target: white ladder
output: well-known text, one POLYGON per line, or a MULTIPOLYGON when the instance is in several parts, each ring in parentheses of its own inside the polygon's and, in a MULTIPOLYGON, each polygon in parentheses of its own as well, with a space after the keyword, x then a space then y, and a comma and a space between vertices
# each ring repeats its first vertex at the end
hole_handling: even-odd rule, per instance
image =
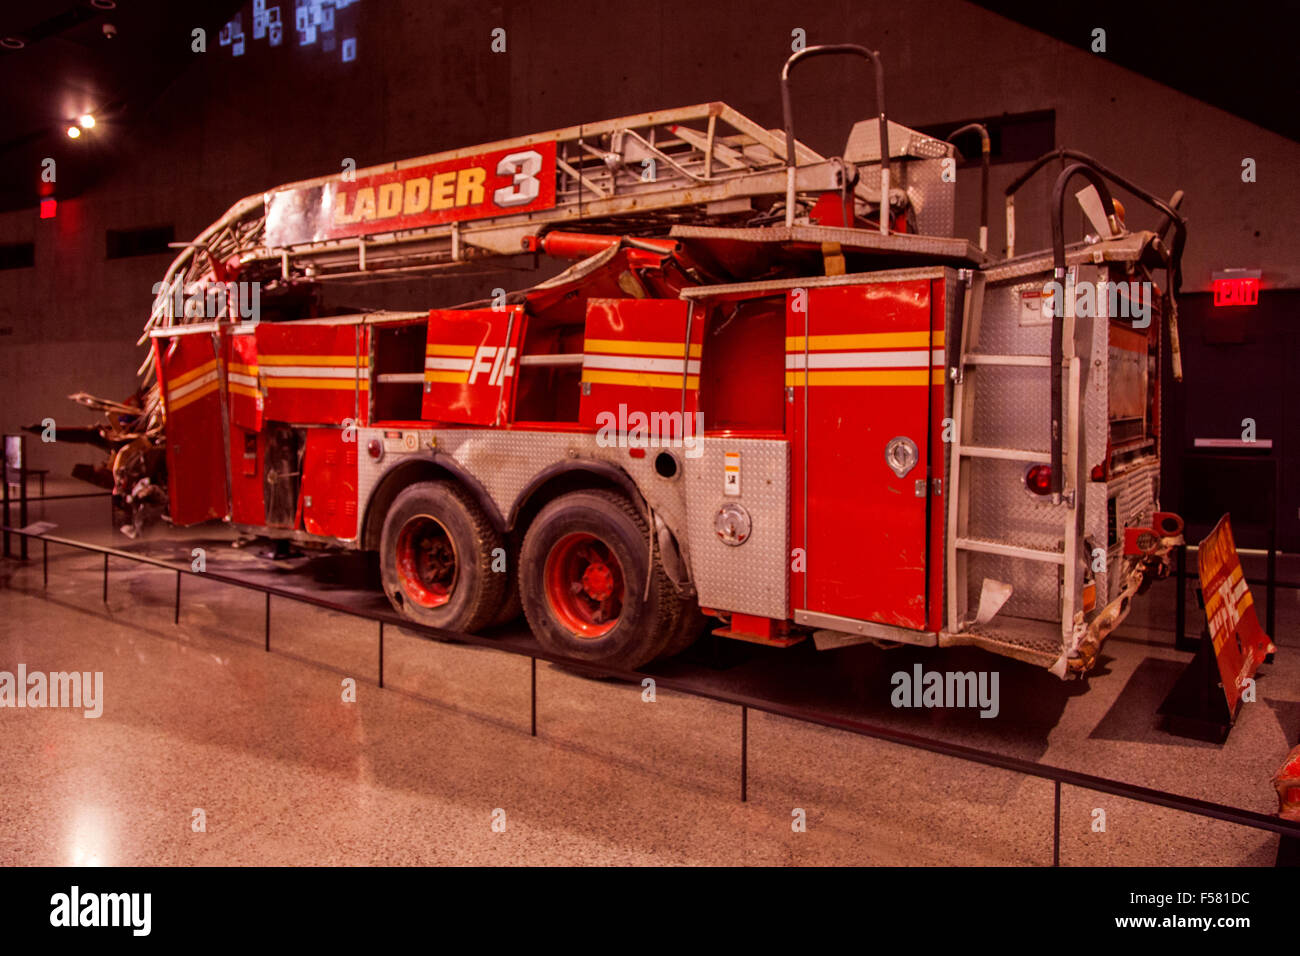
POLYGON ((968 591, 966 553, 977 552, 1058 565, 1064 572, 1061 628, 1063 641, 1068 641, 1072 631, 1080 573, 1077 557, 1080 496, 1077 486, 1080 432, 1081 362, 1074 348, 1074 269, 1066 281, 1062 368, 1069 375, 1065 393, 1062 498, 1066 513, 1062 552, 1026 547, 1015 542, 978 539, 969 536, 970 462, 976 458, 1029 462, 1042 462, 1043 451, 976 445, 972 437, 979 368, 990 366, 1039 367, 1051 374, 1051 356, 972 353, 968 343, 978 341, 985 294, 986 276, 981 272, 962 269, 958 276, 967 284, 952 394, 953 441, 951 450, 947 523, 947 600, 946 631, 956 634, 971 622, 961 620, 963 600, 968 591))

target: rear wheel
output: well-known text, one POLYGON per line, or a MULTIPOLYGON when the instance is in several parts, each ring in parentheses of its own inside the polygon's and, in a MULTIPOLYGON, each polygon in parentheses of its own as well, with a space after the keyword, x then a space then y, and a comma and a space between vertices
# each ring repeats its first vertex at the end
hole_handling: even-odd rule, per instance
POLYGON ((611 492, 596 490, 569 493, 544 506, 524 537, 519 564, 519 581, 524 613, 540 644, 553 654, 622 669, 637 669, 660 655, 675 632, 680 615, 680 602, 659 563, 657 548, 651 553, 645 520, 626 498, 611 492), (651 577, 647 595, 647 571, 651 577))
POLYGON ((398 494, 385 516, 380 548, 383 587, 394 607, 403 615, 422 624, 472 633, 486 626, 503 610, 507 595, 507 574, 492 570, 493 550, 503 546, 500 534, 494 529, 480 507, 464 491, 448 481, 415 483, 398 494))

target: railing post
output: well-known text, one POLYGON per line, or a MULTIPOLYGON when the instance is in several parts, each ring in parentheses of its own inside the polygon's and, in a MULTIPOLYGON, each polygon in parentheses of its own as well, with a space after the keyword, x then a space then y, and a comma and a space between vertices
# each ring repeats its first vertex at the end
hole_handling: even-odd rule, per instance
POLYGON ((741 710, 742 714, 741 743, 741 802, 747 802, 747 737, 748 707, 742 704, 741 710))
POLYGON ((1060 814, 1061 784, 1059 780, 1054 780, 1054 832, 1053 867, 1060 867, 1060 814))

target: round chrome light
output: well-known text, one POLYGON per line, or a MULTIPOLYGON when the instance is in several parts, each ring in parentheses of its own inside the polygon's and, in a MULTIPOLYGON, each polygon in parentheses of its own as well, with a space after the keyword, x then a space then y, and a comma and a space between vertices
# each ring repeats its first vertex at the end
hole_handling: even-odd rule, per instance
POLYGON ((720 508, 715 516, 715 531, 722 542, 730 546, 739 546, 746 542, 751 534, 752 526, 750 515, 744 507, 736 503, 727 503, 720 508))
POLYGON ((904 436, 899 436, 890 440, 887 445, 885 451, 886 462, 897 477, 902 478, 917 464, 919 457, 917 446, 911 439, 904 436))

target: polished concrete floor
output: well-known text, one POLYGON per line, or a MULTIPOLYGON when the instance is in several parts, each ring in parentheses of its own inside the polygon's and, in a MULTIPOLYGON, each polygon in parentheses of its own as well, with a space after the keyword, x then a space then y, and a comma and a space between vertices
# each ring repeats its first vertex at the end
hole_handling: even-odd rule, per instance
MULTIPOLYGON (((102 557, 51 547, 49 588, 43 587, 39 544, 28 564, 0 560, 0 670, 104 672, 104 716, 93 720, 67 709, 0 709, 0 864, 1047 864, 1052 860, 1053 790, 1049 782, 754 712, 749 717, 749 801, 739 799, 740 713, 732 706, 663 690, 649 703, 638 686, 586 679, 542 662, 537 668, 538 738, 529 734, 530 660, 490 649, 435 643, 390 627, 385 644, 385 690, 376 687, 376 624, 278 598, 272 605, 272 654, 263 651, 263 595, 186 577, 180 625, 173 624, 174 574, 118 560, 111 562, 109 601, 101 602, 102 557), (355 703, 343 699, 348 680, 355 681, 355 703)), ((1300 735, 1300 591, 1279 591, 1276 661, 1262 672, 1257 703, 1245 705, 1227 744, 1217 747, 1161 732, 1154 712, 1190 656, 1172 648, 1173 587, 1158 585, 1107 647, 1105 664, 1087 684, 1064 684, 1034 668, 971 650, 773 649, 727 644, 657 667, 655 673, 763 697, 1265 813, 1277 809, 1269 778, 1300 735), (890 674, 919 662, 928 669, 999 671, 1001 711, 993 720, 970 711, 896 710, 889 705, 890 674)), ((1273 864, 1278 839, 1263 832, 1068 787, 1062 793, 1061 857, 1064 864, 1273 864), (1094 831, 1097 809, 1105 812, 1105 832, 1094 831)), ((185 562, 193 545, 207 548, 208 569, 251 575, 363 605, 383 606, 382 594, 365 590, 365 563, 316 555, 273 564, 215 529, 193 536, 165 533, 118 546, 185 562)), ((67 537, 110 542, 106 502, 49 502, 44 515, 67 537)), ((531 640, 515 627, 501 637, 516 647, 531 640)), ((1300 576, 1293 561, 1282 576, 1300 576)))

